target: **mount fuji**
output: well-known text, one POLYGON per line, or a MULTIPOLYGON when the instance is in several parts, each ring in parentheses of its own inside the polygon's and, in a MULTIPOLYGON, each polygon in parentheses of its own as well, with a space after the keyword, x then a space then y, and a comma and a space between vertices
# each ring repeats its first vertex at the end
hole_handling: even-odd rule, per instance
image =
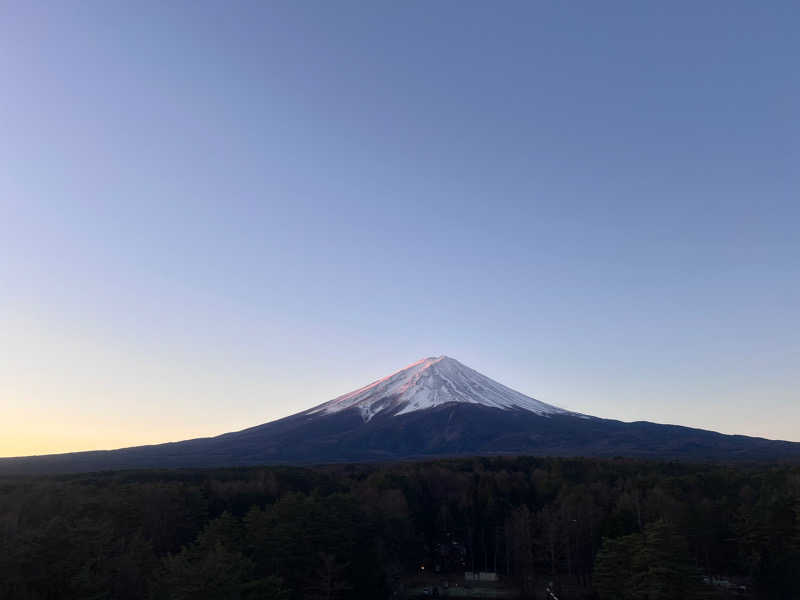
POLYGON ((499 409, 521 409, 541 415, 548 414, 562 414, 568 412, 524 395, 492 380, 452 358, 444 356, 422 359, 391 375, 311 409, 307 414, 330 414, 352 409, 358 410, 364 420, 368 421, 377 414, 386 413, 395 416, 433 408, 450 403, 474 404, 499 409))
POLYGON ((464 455, 534 455, 629 457, 698 460, 800 460, 800 443, 721 434, 711 431, 647 422, 628 423, 571 412, 535 399, 507 387, 446 356, 424 358, 391 375, 305 411, 255 427, 210 438, 111 450, 0 459, 0 474, 60 473, 136 468, 219 467, 270 464, 299 464, 391 460, 464 455))

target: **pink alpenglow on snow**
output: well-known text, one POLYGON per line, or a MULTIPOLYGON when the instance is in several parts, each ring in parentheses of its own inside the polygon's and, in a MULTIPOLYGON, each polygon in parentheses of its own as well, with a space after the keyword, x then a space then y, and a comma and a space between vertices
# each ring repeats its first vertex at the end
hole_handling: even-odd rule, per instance
POLYGON ((368 421, 378 413, 390 411, 394 416, 435 407, 449 403, 461 403, 476 404, 499 409, 523 409, 540 415, 565 414, 569 411, 541 402, 505 386, 483 375, 452 358, 444 356, 422 359, 391 375, 311 409, 307 414, 322 413, 329 414, 353 408, 358 409, 364 420, 368 421))

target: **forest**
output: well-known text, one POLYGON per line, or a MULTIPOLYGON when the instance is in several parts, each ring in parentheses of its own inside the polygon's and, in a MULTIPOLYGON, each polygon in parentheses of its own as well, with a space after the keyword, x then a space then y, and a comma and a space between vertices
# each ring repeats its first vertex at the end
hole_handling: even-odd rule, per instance
POLYGON ((0 479, 0 599, 29 600, 74 599, 208 599, 337 600, 481 595, 464 583, 468 573, 489 573, 500 581, 491 588, 496 597, 620 600, 751 598, 776 600, 800 598, 800 467, 793 465, 727 465, 646 461, 509 457, 484 457, 384 464, 347 464, 302 468, 285 466, 204 470, 145 470, 48 477, 8 477, 0 479))

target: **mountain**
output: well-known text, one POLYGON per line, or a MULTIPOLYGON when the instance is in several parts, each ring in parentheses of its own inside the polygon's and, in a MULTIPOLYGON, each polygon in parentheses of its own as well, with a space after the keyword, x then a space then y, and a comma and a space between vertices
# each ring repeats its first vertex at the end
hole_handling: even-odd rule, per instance
POLYGON ((374 416, 383 413, 396 416, 433 408, 450 403, 474 404, 499 409, 521 409, 541 415, 550 414, 566 414, 566 411, 531 398, 494 381, 450 357, 441 356, 422 359, 395 373, 352 392, 336 398, 310 410, 305 414, 331 414, 356 408, 366 422, 374 416))
POLYGON ((699 460, 800 460, 800 443, 728 435, 692 428, 643 422, 628 423, 578 414, 547 404, 506 387, 451 358, 442 356, 422 359, 397 372, 354 391, 300 413, 248 429, 209 438, 112 450, 0 459, 0 474, 79 472, 134 468, 214 467, 283 463, 296 464, 353 461, 368 461, 462 455, 523 454, 570 456, 615 456, 699 460))

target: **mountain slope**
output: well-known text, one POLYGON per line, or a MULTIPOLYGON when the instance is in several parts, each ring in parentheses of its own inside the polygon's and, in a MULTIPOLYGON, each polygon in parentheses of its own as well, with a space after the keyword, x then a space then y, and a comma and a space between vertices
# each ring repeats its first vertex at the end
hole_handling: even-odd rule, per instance
POLYGON ((329 414, 353 408, 357 409, 366 422, 381 411, 399 415, 432 408, 453 402, 473 404, 502 409, 521 408, 537 414, 556 414, 568 412, 524 395, 489 378, 447 356, 439 356, 422 359, 395 373, 348 394, 343 395, 310 410, 307 414, 329 414))
POLYGON ((800 459, 800 444, 723 434, 684 427, 643 422, 627 423, 575 414, 515 392, 448 357, 426 358, 388 377, 299 414, 247 429, 211 438, 115 450, 5 459, 0 459, 0 474, 92 471, 131 468, 213 467, 275 463, 307 463, 388 460, 440 456, 491 454, 527 454, 573 456, 619 456, 700 460, 759 460, 800 459))

